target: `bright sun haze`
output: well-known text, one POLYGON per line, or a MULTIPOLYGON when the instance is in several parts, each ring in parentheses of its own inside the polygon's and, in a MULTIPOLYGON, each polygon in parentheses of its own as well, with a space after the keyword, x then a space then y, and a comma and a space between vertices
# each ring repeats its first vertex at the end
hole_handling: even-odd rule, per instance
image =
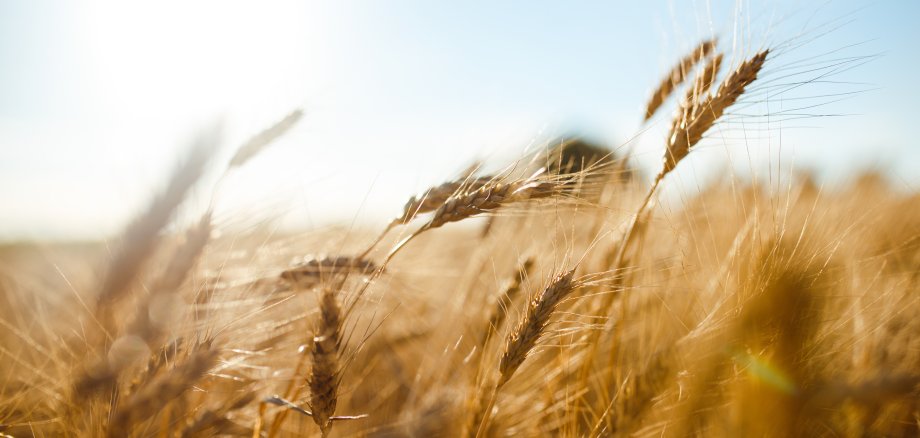
MULTIPOLYGON (((92 1, 81 6, 41 1, 2 2, 0 18, 0 145, 0 231, 0 239, 95 238, 112 235, 153 194, 197 131, 219 123, 224 133, 222 159, 238 144, 297 107, 306 112, 302 122, 240 176, 227 182, 232 195, 220 198, 220 207, 231 212, 244 206, 261 208, 265 218, 280 217, 293 229, 346 220, 376 222, 395 213, 407 196, 456 173, 476 159, 502 160, 561 136, 581 134, 618 148, 633 139, 637 161, 650 170, 657 163, 667 121, 661 118, 644 132, 639 107, 673 58, 703 38, 719 34, 723 45, 752 49, 793 38, 805 44, 777 62, 790 63, 832 51, 873 59, 835 75, 841 86, 808 89, 801 95, 823 105, 803 111, 806 117, 769 125, 774 134, 764 149, 753 139, 713 148, 679 188, 692 191, 712 170, 729 165, 756 175, 768 174, 767 159, 779 157, 800 167, 817 169, 831 181, 854 168, 872 166, 888 169, 898 185, 914 189, 920 156, 904 131, 917 116, 918 87, 899 87, 917 67, 915 55, 917 4, 836 0, 815 7, 794 2, 713 2, 704 7, 673 2, 635 2, 626 7, 603 2, 576 5, 548 2, 434 4, 420 1, 376 2, 153 2, 92 1), (847 99, 814 98, 821 92, 847 99)), ((770 107, 773 112, 794 106, 793 99, 770 107)))

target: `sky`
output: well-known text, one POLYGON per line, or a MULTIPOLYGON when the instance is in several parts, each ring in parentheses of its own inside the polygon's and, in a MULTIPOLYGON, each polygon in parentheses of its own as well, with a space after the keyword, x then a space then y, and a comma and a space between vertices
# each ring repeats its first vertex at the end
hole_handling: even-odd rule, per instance
POLYGON ((191 195, 189 211, 214 202, 222 218, 245 225, 275 219, 290 229, 308 229, 349 221, 375 223, 397 214, 408 196, 452 177, 477 159, 498 166, 563 136, 583 135, 614 148, 634 148, 637 165, 652 171, 659 162, 673 103, 647 125, 642 123, 643 104, 666 70, 702 39, 715 36, 733 64, 763 48, 775 49, 751 100, 701 146, 672 178, 669 190, 690 193, 725 169, 760 179, 790 167, 812 170, 828 185, 842 184, 867 167, 882 170, 897 188, 920 189, 920 148, 911 129, 920 117, 920 89, 913 81, 918 65, 920 2, 873 0, 824 1, 701 1, 594 2, 264 1, 0 1, 0 240, 98 239, 114 235, 156 193, 198 132, 218 126, 223 134, 208 180, 191 195), (216 194, 212 185, 236 146, 298 107, 305 112, 300 124, 263 154, 223 180, 216 194))

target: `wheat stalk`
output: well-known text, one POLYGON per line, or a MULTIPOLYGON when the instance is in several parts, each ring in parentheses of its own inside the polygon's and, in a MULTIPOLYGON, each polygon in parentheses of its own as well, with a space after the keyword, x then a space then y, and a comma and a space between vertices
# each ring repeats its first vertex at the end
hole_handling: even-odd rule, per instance
MULTIPOLYGON (((665 176, 674 169, 679 161, 687 156, 692 146, 699 142, 703 135, 744 92, 746 87, 754 81, 766 60, 769 50, 763 50, 740 65, 725 78, 713 96, 705 94, 712 85, 722 62, 721 54, 712 59, 699 75, 692 89, 688 91, 686 100, 673 124, 664 156, 663 166, 642 201, 637 211, 627 227, 612 263, 613 269, 618 270, 623 268, 624 259, 636 232, 641 228, 652 198, 665 176)), ((612 340, 611 353, 617 354, 622 336, 622 325, 628 314, 628 301, 624 298, 612 340)), ((582 376, 586 376, 600 345, 598 341, 600 331, 590 333, 588 339, 590 347, 582 368, 582 376)), ((608 315, 614 301, 614 295, 608 295, 600 302, 598 315, 608 315)), ((614 288, 622 289, 625 276, 616 276, 614 288)), ((607 382, 613 378, 614 367, 607 369, 607 382)))
MULTIPOLYGON (((721 56, 715 57, 701 73, 694 87, 688 94, 687 101, 674 122, 665 153, 663 166, 642 201, 625 232, 612 263, 613 269, 620 269, 636 231, 641 225, 652 198, 664 178, 702 137, 722 114, 726 108, 730 106, 744 93, 745 87, 755 80, 766 59, 769 50, 764 50, 742 64, 726 77, 720 85, 715 95, 702 98, 702 94, 710 87, 721 64, 721 56)), ((614 296, 610 295, 601 301, 600 314, 606 314, 613 303, 614 296)), ((622 313, 626 313, 626 305, 621 308, 622 313)))

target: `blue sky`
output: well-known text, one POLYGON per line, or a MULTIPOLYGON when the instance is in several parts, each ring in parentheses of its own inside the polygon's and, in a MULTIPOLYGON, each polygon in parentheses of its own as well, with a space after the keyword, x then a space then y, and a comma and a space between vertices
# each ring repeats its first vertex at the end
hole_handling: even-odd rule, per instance
MULTIPOLYGON (((811 84, 784 92, 752 108, 771 116, 742 118, 746 128, 765 126, 764 135, 738 137, 739 130, 726 129, 698 151, 668 186, 685 194, 724 167, 760 178, 789 165, 815 170, 830 184, 846 180, 855 169, 874 166, 884 169, 899 187, 917 189, 920 152, 911 129, 918 119, 920 93, 913 80, 918 67, 920 2, 856 1, 802 2, 792 1, 518 2, 294 2, 167 1, 151 3, 106 1, 69 2, 0 0, 0 206, 0 239, 96 238, 111 235, 155 192, 196 130, 220 122, 225 135, 218 159, 223 160, 238 143, 298 106, 307 113, 301 124, 272 149, 226 181, 217 202, 225 217, 284 218, 285 225, 308 228, 343 220, 377 221, 396 213, 408 195, 447 178, 477 158, 505 161, 560 134, 582 133, 616 147, 633 138, 639 163, 651 170, 659 161, 670 107, 647 127, 640 123, 644 101, 665 70, 700 39, 716 35, 733 62, 759 48, 800 46, 776 54, 764 74, 776 84, 792 83, 782 76, 812 60, 816 69, 833 65, 833 60, 879 55, 867 63, 832 76, 837 83, 811 84), (800 106, 808 117, 780 122, 782 112, 800 106)), ((192 207, 209 201, 208 186, 194 193, 192 207)), ((797 79, 816 78, 824 69, 797 79)))

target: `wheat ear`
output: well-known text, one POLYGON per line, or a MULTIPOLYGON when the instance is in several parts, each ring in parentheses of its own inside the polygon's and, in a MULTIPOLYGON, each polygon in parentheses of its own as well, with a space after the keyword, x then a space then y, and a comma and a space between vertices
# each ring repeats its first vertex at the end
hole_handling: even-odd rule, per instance
POLYGON ((469 178, 446 182, 430 188, 420 195, 411 197, 404 206, 401 215, 393 219, 370 245, 365 251, 356 258, 364 259, 395 226, 409 223, 419 215, 433 212, 442 206, 452 197, 482 188, 494 180, 494 176, 483 176, 476 178, 469 178))
POLYGON ((575 290, 575 284, 573 280, 574 268, 555 277, 551 283, 538 295, 532 299, 525 313, 516 328, 509 335, 506 342, 505 350, 501 357, 499 366, 500 376, 498 387, 503 386, 513 375, 533 349, 544 333, 550 318, 553 314, 561 301, 575 290))
MULTIPOLYGON (((720 70, 724 55, 720 53, 709 59, 705 66, 697 75, 693 85, 688 89, 681 106, 681 114, 671 123, 679 123, 680 120, 689 120, 697 116, 695 111, 700 111, 700 107, 699 102, 707 96, 720 70)), ((672 130, 676 128, 672 125, 672 130)))
POLYGON ((258 154, 277 139, 287 132, 301 119, 303 112, 300 108, 293 111, 273 125, 252 137, 245 143, 239 147, 237 151, 228 164, 228 169, 232 169, 243 165, 258 154))
POLYGON ((450 198, 462 193, 465 193, 477 190, 487 185, 495 179, 491 176, 484 176, 469 180, 462 180, 447 182, 427 190, 420 196, 413 196, 404 206, 402 215, 396 220, 402 223, 407 223, 419 215, 435 211, 448 201, 450 198))
POLYGON ((723 114, 726 109, 735 103, 744 92, 746 87, 756 80, 758 74, 766 60, 769 50, 763 50, 740 65, 725 78, 714 94, 696 102, 689 112, 684 111, 678 116, 679 120, 674 123, 669 137, 664 159, 663 167, 657 178, 662 178, 676 167, 677 163, 687 155, 692 147, 698 143, 707 132, 723 114))
POLYGON ((323 436, 327 435, 331 428, 337 402, 337 393, 339 382, 339 359, 341 319, 341 310, 336 295, 336 291, 327 287, 323 292, 320 303, 320 316, 317 329, 313 339, 311 352, 312 362, 312 368, 308 383, 311 392, 310 401, 313 421, 320 427, 323 436))
POLYGON ((715 48, 716 42, 715 38, 700 43, 694 50, 679 61, 665 77, 660 83, 653 93, 647 104, 644 121, 650 119, 672 93, 677 86, 683 82, 691 69, 699 62, 707 56, 715 48))
POLYGON ((430 221, 424 226, 423 230, 438 228, 448 223, 460 221, 480 214, 494 211, 509 204, 530 199, 549 198, 558 192, 556 185, 550 182, 538 182, 531 179, 506 183, 494 182, 469 193, 453 197, 436 210, 430 221))
POLYGON ((480 344, 483 348, 488 344, 493 335, 499 331, 507 317, 508 309, 522 289, 523 284, 530 272, 535 260, 531 257, 524 260, 518 267, 514 278, 511 283, 498 298, 488 321, 487 326, 480 344))
POLYGON ((410 241, 426 231, 440 227, 448 223, 457 222, 485 213, 494 212, 511 204, 533 199, 546 199, 560 194, 564 183, 560 181, 540 180, 540 176, 545 169, 541 170, 528 178, 507 182, 493 181, 474 191, 453 196, 445 203, 438 208, 427 223, 395 245, 381 264, 381 269, 410 241))
POLYGON ((310 258, 303 262, 282 272, 280 276, 283 279, 296 284, 307 286, 319 283, 325 279, 330 278, 337 275, 353 273, 360 274, 366 274, 374 272, 378 268, 373 261, 356 257, 344 256, 330 257, 310 258))
POLYGON ((136 393, 131 395, 114 413, 108 431, 109 437, 120 437, 128 435, 133 426, 155 415, 172 400, 179 397, 194 384, 197 380, 211 369, 218 359, 218 352, 210 347, 206 346, 195 352, 186 360, 167 373, 153 380, 144 386, 136 393))
POLYGON ((500 390, 511 378, 535 347, 537 342, 544 334, 549 321, 559 304, 577 288, 574 279, 575 267, 554 277, 550 284, 537 295, 532 298, 525 313, 516 327, 508 336, 505 348, 499 363, 499 379, 493 390, 492 394, 481 415, 483 420, 479 425, 476 437, 482 436, 488 426, 492 410, 500 390))

